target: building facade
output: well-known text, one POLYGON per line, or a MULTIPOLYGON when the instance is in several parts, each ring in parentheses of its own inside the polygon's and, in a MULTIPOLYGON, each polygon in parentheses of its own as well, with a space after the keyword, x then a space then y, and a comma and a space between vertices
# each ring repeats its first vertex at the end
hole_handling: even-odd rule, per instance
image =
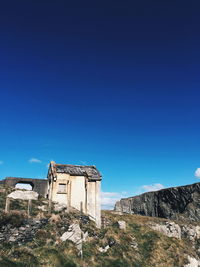
POLYGON ((54 162, 50 162, 47 178, 48 180, 48 197, 51 201, 60 203, 65 205, 70 212, 70 208, 74 208, 88 215, 92 219, 96 222, 97 226, 100 227, 101 225, 101 179, 102 179, 101 175, 95 166, 85 166, 62 164, 57 164, 54 162))
POLYGON ((101 183, 102 177, 101 175, 95 166, 85 166, 62 164, 56 164, 54 161, 50 162, 47 177, 47 179, 34 179, 30 178, 8 177, 0 181, 0 183, 9 186, 14 187, 18 184, 31 184, 32 190, 37 192, 44 197, 49 199, 50 203, 55 202, 66 205, 68 213, 71 207, 78 210, 89 216, 91 219, 95 221, 97 226, 100 227, 101 225, 101 183))

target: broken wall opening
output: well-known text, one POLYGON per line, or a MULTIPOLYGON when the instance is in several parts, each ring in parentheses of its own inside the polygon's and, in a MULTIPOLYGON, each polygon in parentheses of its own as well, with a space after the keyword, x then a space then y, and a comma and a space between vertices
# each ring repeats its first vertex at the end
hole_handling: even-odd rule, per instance
POLYGON ((23 189, 33 191, 34 185, 30 182, 31 183, 25 182, 18 182, 17 184, 16 182, 15 188, 19 189, 23 189))

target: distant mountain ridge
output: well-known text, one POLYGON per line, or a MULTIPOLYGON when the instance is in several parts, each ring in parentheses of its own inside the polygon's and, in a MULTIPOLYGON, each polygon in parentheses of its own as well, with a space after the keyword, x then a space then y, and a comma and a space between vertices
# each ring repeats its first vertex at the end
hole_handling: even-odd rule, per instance
POLYGON ((136 214, 155 217, 175 219, 178 219, 194 221, 200 221, 200 183, 193 184, 182 186, 167 188, 159 190, 160 191, 147 192, 137 196, 122 199, 115 204, 115 211, 122 212, 130 214, 136 214))

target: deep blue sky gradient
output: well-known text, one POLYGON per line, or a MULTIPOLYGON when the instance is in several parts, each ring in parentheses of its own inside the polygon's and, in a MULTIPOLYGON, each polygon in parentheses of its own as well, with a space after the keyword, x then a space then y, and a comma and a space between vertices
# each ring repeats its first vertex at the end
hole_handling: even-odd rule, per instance
POLYGON ((4 161, 0 166, 0 179, 6 176, 45 177, 47 172, 47 163, 51 160, 61 163, 96 165, 103 174, 103 190, 111 192, 127 191, 130 196, 143 185, 158 183, 168 186, 180 185, 196 182, 194 172, 200 165, 200 80, 199 76, 200 64, 200 36, 199 1, 58 1, 19 1, 1 2, 0 13, 0 109, 1 113, 0 124, 0 160, 4 161), (30 158, 39 158, 42 163, 29 163, 30 158))

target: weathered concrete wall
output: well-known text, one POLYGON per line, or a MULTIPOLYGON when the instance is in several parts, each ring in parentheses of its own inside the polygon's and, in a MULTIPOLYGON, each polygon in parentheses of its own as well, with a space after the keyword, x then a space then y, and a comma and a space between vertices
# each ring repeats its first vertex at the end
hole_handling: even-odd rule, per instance
POLYGON ((87 189, 87 200, 88 198, 87 207, 87 212, 91 217, 96 218, 96 206, 95 208, 96 200, 96 196, 95 183, 97 182, 88 182, 87 189))
POLYGON ((101 211, 100 190, 101 190, 100 186, 101 182, 99 181, 88 181, 87 177, 81 176, 75 176, 64 173, 56 173, 56 179, 52 179, 52 175, 50 174, 49 178, 51 181, 49 188, 49 197, 52 201, 57 202, 64 204, 69 208, 72 207, 83 212, 84 213, 90 215, 92 219, 96 221, 97 224, 100 228, 101 222, 101 211), (66 185, 66 191, 62 193, 59 190, 59 185, 61 184, 66 185))
POLYGON ((96 215, 95 214, 96 222, 97 226, 100 227, 101 227, 101 181, 97 181, 95 182, 96 186, 96 205, 95 209, 96 215))
POLYGON ((55 180, 51 186, 52 186, 51 198, 52 200, 53 201, 65 204, 67 205, 68 197, 67 192, 68 194, 67 190, 68 188, 69 175, 67 174, 59 174, 57 177, 56 182, 55 180), (64 192, 63 193, 59 192, 59 184, 66 184, 66 191, 64 192))
POLYGON ((81 208, 83 212, 86 212, 85 207, 86 198, 85 185, 85 177, 83 176, 70 176, 71 186, 71 206, 81 211, 81 208))
POLYGON ((18 183, 30 184, 35 192, 36 192, 40 195, 44 197, 48 196, 47 195, 48 180, 44 179, 36 179, 28 178, 10 177, 6 177, 5 179, 1 181, 1 183, 7 186, 14 187, 18 183))
POLYGON ((78 210, 82 210, 85 214, 86 210, 85 208, 86 204, 85 181, 85 177, 83 176, 71 176, 68 174, 63 173, 59 173, 58 172, 56 181, 53 182, 52 193, 52 201, 56 201, 57 202, 66 204, 68 206, 76 208, 78 210), (59 185, 61 184, 66 185, 66 192, 64 193, 59 192, 59 185))

